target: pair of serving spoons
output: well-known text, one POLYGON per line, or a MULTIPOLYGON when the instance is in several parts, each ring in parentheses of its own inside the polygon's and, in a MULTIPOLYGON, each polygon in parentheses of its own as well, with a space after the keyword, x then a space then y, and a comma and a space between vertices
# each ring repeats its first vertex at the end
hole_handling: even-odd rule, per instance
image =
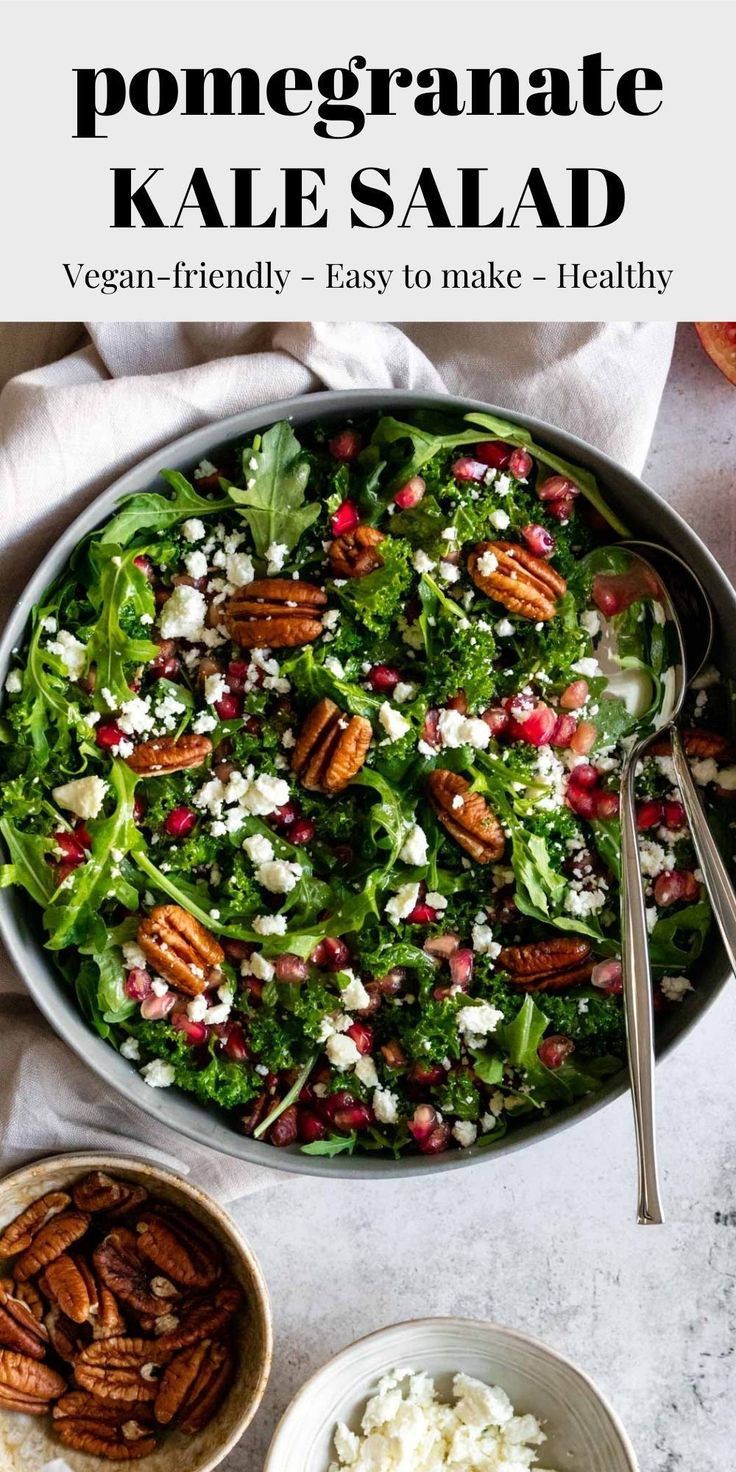
POLYGON ((638 1159, 638 1223, 659 1224, 664 1220, 659 1189, 656 1153, 654 1087, 654 1026, 649 948, 636 821, 635 782, 637 767, 656 735, 670 734, 674 771, 703 877, 732 969, 736 970, 736 893, 712 834, 686 758, 677 723, 688 688, 706 663, 713 639, 714 625, 711 603, 697 576, 676 554, 654 543, 627 541, 616 545, 617 554, 626 551, 629 573, 648 589, 646 597, 658 605, 674 656, 660 710, 641 739, 630 741, 622 768, 620 801, 621 859, 622 976, 628 1052, 638 1159))

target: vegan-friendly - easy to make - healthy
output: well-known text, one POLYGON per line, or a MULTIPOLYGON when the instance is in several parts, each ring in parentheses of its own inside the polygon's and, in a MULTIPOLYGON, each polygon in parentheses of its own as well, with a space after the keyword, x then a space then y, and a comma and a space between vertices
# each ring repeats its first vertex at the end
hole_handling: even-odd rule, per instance
MULTIPOLYGON (((127 498, 106 524, 85 539, 33 612, 31 634, 8 672, 1 732, 3 883, 23 887, 41 909, 45 943, 89 1023, 155 1088, 176 1086, 228 1114, 234 1130, 315 1154, 441 1152, 493 1146, 511 1129, 598 1090, 624 1059, 619 928, 618 776, 622 741, 653 719, 666 696, 670 652, 655 592, 628 575, 614 542, 626 530, 589 473, 561 461, 518 427, 486 416, 420 412, 407 423, 376 415, 299 431, 281 422, 183 475, 164 471, 165 487, 127 498)), ((681 1001, 710 922, 665 741, 641 767, 639 821, 658 1009, 681 1001)), ((685 744, 726 841, 736 780, 727 687, 709 670, 692 693, 685 744)))

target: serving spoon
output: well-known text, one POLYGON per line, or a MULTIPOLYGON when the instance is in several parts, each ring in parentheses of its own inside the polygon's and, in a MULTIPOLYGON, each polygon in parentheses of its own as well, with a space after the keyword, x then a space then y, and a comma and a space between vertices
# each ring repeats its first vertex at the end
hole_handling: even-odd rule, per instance
MULTIPOLYGON (((637 1219, 640 1224, 659 1224, 664 1220, 659 1189, 656 1154, 654 1086, 654 1029, 648 937, 636 822, 635 779, 638 765, 655 735, 670 731, 673 765, 695 847, 732 966, 736 966, 736 898, 729 876, 711 833, 684 752, 676 723, 689 685, 705 664, 713 638, 713 616, 710 602, 695 574, 677 555, 656 544, 630 541, 617 546, 628 553, 627 577, 632 577, 646 598, 657 604, 674 646, 675 661, 667 670, 664 697, 650 729, 629 747, 623 764, 621 782, 621 865, 622 973, 629 1063, 638 1158, 638 1200, 637 1219)), ((621 670, 612 669, 611 694, 616 694, 615 679, 621 670)))

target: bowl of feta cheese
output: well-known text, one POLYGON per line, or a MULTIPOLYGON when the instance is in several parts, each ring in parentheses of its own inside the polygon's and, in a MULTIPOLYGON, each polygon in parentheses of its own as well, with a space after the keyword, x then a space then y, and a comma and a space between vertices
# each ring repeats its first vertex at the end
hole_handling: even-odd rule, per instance
POLYGON ((381 1329, 345 1348, 312 1376, 292 1400, 278 1426, 267 1456, 264 1472, 360 1472, 524 1472, 638 1472, 635 1453, 620 1420, 591 1378, 558 1352, 523 1333, 487 1321, 450 1317, 415 1320, 381 1329))

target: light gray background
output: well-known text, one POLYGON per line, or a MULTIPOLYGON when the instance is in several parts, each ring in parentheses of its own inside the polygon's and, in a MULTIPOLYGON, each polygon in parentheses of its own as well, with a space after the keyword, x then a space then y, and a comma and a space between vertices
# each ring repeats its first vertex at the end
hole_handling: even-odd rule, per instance
MULTIPOLYGON (((721 1472, 732 1467, 736 1432, 733 1365, 736 1354, 736 1194, 733 1068, 736 1010, 736 988, 723 993, 699 1027, 658 1071, 661 1149, 667 1225, 649 1230, 634 1226, 634 1163, 629 1101, 625 1098, 583 1124, 507 1160, 498 1159, 443 1180, 405 1184, 294 1179, 234 1206, 233 1214, 259 1254, 272 1294, 275 1335, 274 1368, 266 1399, 255 1423, 226 1464, 228 1472, 259 1472, 276 1420, 304 1379, 338 1348, 379 1326, 412 1316, 453 1313, 492 1317, 538 1335, 576 1360, 598 1380, 626 1423, 644 1472, 721 1472)), ((682 326, 645 476, 665 497, 687 477, 693 492, 679 507, 732 572, 735 548, 721 545, 715 508, 735 480, 736 394, 702 356, 690 326, 682 326)))

